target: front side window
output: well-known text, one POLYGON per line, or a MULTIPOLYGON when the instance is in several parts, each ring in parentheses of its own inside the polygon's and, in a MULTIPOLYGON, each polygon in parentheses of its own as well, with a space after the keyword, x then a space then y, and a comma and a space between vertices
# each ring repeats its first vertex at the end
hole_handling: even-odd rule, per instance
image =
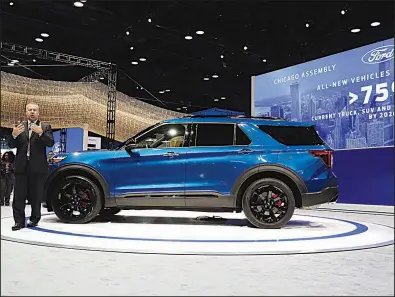
POLYGON ((199 123, 197 126, 196 136, 196 140, 195 145, 198 146, 232 146, 234 142, 234 124, 219 124, 199 123))
POLYGON ((152 148, 175 147, 182 147, 184 143, 184 138, 187 130, 186 125, 178 124, 166 124, 157 127, 150 131, 142 135, 136 139, 136 148, 152 148))

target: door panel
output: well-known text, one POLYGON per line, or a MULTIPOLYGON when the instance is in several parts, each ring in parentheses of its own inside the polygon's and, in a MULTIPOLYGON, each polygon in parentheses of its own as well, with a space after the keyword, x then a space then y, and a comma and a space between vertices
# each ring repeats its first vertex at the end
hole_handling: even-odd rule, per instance
POLYGON ((169 125, 171 124, 157 127, 139 138, 136 143, 136 148, 132 150, 130 156, 126 151, 116 152, 120 156, 114 159, 114 167, 117 173, 117 177, 115 189, 115 194, 117 197, 117 204, 127 206, 185 206, 185 172, 187 147, 183 147, 183 139, 186 129, 185 125, 169 125))

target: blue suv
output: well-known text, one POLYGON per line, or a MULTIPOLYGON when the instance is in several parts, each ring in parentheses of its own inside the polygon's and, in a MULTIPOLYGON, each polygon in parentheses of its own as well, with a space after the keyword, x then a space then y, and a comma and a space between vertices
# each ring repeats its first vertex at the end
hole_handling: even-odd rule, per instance
POLYGON ((323 141, 317 133, 314 126, 308 123, 292 122, 280 118, 226 117, 199 117, 190 116, 164 121, 146 129, 135 135, 114 149, 108 150, 88 151, 60 154, 54 157, 51 171, 46 182, 46 203, 49 211, 53 210, 60 220, 69 223, 87 223, 99 215, 107 216, 116 214, 122 209, 146 209, 185 210, 211 212, 243 212, 252 225, 259 228, 282 228, 291 218, 295 209, 336 201, 338 197, 338 181, 332 170, 333 152, 323 141))

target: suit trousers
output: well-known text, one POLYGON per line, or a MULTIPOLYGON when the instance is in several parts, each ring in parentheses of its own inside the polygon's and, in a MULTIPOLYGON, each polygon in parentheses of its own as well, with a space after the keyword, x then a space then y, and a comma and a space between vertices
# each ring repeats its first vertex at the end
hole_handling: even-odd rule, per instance
POLYGON ((37 223, 41 220, 41 204, 42 198, 44 194, 44 186, 46 174, 33 172, 33 168, 31 168, 29 160, 27 161, 25 173, 21 174, 15 174, 15 184, 13 204, 12 203, 13 211, 13 215, 15 223, 19 223, 24 225, 25 221, 25 214, 26 200, 29 196, 29 201, 31 205, 31 212, 30 221, 37 223))

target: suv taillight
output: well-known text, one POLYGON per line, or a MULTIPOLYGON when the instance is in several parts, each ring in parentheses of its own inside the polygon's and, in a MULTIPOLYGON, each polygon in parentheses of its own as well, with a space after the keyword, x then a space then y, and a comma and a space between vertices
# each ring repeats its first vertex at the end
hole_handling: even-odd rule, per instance
POLYGON ((333 164, 333 151, 329 150, 313 150, 308 152, 315 157, 317 157, 321 158, 321 159, 328 168, 331 168, 333 164))

